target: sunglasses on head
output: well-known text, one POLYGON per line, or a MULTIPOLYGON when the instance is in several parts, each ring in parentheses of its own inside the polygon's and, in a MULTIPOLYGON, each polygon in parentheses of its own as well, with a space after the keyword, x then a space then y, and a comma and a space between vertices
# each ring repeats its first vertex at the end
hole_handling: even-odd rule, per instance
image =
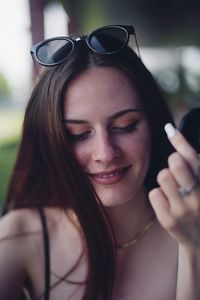
POLYGON ((64 61, 69 57, 77 43, 84 39, 88 47, 93 51, 100 54, 114 54, 120 51, 128 44, 130 35, 134 35, 137 49, 140 58, 140 54, 136 36, 135 31, 133 26, 125 25, 126 26, 118 25, 111 25, 99 28, 93 31, 87 36, 79 37, 74 39, 67 37, 56 37, 47 39, 33 46, 30 51, 33 58, 40 64, 44 66, 55 66, 62 63, 64 61))

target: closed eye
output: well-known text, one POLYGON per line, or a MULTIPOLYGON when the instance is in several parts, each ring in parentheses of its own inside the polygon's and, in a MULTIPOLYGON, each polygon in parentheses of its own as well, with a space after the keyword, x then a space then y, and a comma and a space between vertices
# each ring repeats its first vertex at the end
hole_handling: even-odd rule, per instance
POLYGON ((90 133, 90 131, 88 131, 78 134, 76 134, 68 133, 69 138, 72 143, 73 143, 85 140, 86 138, 87 140, 87 138, 90 133))
POLYGON ((126 126, 121 127, 117 126, 110 127, 112 128, 110 130, 115 132, 124 133, 130 133, 134 131, 136 128, 137 130, 138 121, 134 122, 126 126))

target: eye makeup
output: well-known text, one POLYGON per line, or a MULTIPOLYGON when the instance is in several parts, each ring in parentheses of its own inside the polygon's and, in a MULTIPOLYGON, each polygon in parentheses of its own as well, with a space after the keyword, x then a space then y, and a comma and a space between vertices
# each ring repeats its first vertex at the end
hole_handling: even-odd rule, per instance
MULTIPOLYGON (((108 119, 108 123, 107 128, 108 132, 112 133, 121 134, 131 133, 138 128, 137 127, 137 126, 140 121, 142 117, 141 113, 139 113, 143 110, 137 109, 130 109, 122 111, 116 113, 109 118, 108 119)), ((70 119, 65 121, 69 137, 72 142, 85 141, 87 138, 93 130, 93 129, 89 122, 84 120, 74 120, 70 119)))

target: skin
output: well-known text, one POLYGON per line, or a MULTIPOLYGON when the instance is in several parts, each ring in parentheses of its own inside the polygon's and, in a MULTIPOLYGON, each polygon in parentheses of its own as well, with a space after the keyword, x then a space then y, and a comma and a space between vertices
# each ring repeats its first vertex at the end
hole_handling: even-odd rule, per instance
POLYGON ((142 110, 141 104, 136 90, 130 83, 128 77, 117 70, 110 68, 94 68, 85 73, 72 82, 66 94, 65 117, 66 126, 71 136, 75 153, 84 170, 89 177, 104 206, 116 206, 132 200, 139 196, 144 195, 144 190, 143 183, 149 164, 151 144, 150 132, 145 115, 142 110), (108 78, 105 82, 104 77, 108 78))
MULTIPOLYGON (((194 189, 190 195, 183 199, 177 192, 179 185, 187 187, 194 183, 196 168, 199 163, 199 157, 177 130, 170 140, 176 151, 169 157, 168 168, 160 171, 158 178, 159 187, 153 190, 147 195, 143 183, 148 168, 151 148, 151 134, 144 112, 133 111, 116 117, 116 113, 128 109, 142 109, 140 99, 136 89, 125 74, 112 68, 93 68, 73 80, 65 94, 65 116, 67 129, 71 135, 81 134, 81 139, 77 141, 77 137, 71 136, 75 153, 84 170, 88 175, 108 213, 114 228, 118 242, 122 243, 137 235, 152 217, 153 210, 157 218, 151 228, 137 244, 124 250, 117 251, 117 264, 113 295, 113 300, 125 299, 152 300, 199 300, 200 264, 200 235, 199 231, 200 207, 200 190, 199 186, 194 189), (137 124, 133 131, 124 133, 120 128, 130 124, 134 120, 137 124), (78 125, 68 120, 83 120, 78 125), (100 172, 100 175, 93 175, 100 172)), ((20 209, 9 213, 0 220, 0 269, 5 271, 0 273, 0 299, 17 299, 25 277, 30 277, 35 298, 39 297, 44 291, 44 266, 42 231, 41 224, 37 211, 33 209, 20 209)), ((45 209, 50 241, 51 263, 51 273, 52 285, 58 280, 58 276, 62 276, 71 269, 79 257, 83 247, 79 232, 62 209, 53 207, 45 209)), ((78 286, 64 281, 51 290, 51 299, 67 299, 80 300, 83 293, 83 285, 78 286)), ((68 279, 79 282, 84 280, 87 268, 86 258, 84 255, 78 266, 68 279)))
POLYGON ((65 120, 66 126, 72 141, 75 154, 92 183, 102 203, 107 209, 120 242, 129 239, 151 218, 152 212, 148 204, 147 195, 143 184, 149 165, 151 146, 151 134, 146 117, 142 109, 142 105, 136 89, 130 81, 127 75, 116 69, 112 68, 104 68, 93 68, 75 78, 70 85, 65 96, 65 120))
POLYGON ((186 197, 182 197, 178 192, 178 188, 182 186, 187 188, 192 186, 196 180, 200 180, 197 176, 197 169, 200 164, 198 155, 192 147, 188 143, 181 133, 174 129, 168 133, 169 140, 175 148, 175 152, 169 156, 168 163, 168 168, 160 171, 157 177, 160 187, 155 189, 150 192, 149 197, 158 219, 160 223, 177 242, 178 243, 179 259, 178 270, 177 293, 176 300, 183 299, 199 299, 200 290, 199 286, 200 278, 200 185, 198 184, 194 190, 186 197))
MULTIPOLYGON (((122 244, 134 236, 151 220, 153 214, 144 185, 144 180, 149 166, 151 149, 151 134, 146 116, 142 110, 141 100, 136 89, 126 74, 113 68, 101 68, 92 68, 75 78, 71 83, 65 95, 65 123, 73 144, 75 154, 92 183, 110 218, 116 235, 118 244, 122 244), (134 124, 133 129, 126 132, 121 129, 134 124), (116 172, 122 168, 125 172, 116 172)), ((118 261, 113 299, 130 299, 130 295, 135 299, 159 299, 159 295, 166 292, 167 296, 166 300, 174 299, 175 293, 177 249, 176 245, 161 228, 156 221, 148 235, 134 247, 123 251, 119 251, 117 257, 118 261), (161 276, 160 288, 157 292, 154 287, 161 276), (149 279, 149 286, 144 279, 147 275, 149 279), (149 259, 146 258, 148 248, 149 259), (172 292, 167 291, 169 285, 172 292), (152 266, 154 266, 154 273, 152 274, 152 266), (155 257, 155 252, 159 254, 155 257)))

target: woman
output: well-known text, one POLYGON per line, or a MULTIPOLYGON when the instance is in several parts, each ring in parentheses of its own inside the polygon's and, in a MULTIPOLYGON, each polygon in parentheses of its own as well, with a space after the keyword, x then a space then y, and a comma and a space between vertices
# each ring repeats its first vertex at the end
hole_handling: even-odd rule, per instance
POLYGON ((4 208, 4 215, 0 224, 0 265, 2 271, 0 277, 0 299, 20 299, 23 285, 31 293, 32 299, 94 299, 181 300, 198 299, 198 282, 200 278, 199 257, 200 236, 199 231, 199 175, 196 171, 199 165, 198 156, 181 135, 171 124, 165 126, 170 142, 163 130, 165 123, 174 123, 155 81, 138 56, 127 46, 129 35, 135 33, 132 26, 106 26, 95 31, 87 38, 78 38, 73 41, 67 38, 57 38, 48 40, 33 47, 32 54, 39 63, 47 67, 34 89, 26 110, 21 143, 18 156, 11 180, 4 208))

